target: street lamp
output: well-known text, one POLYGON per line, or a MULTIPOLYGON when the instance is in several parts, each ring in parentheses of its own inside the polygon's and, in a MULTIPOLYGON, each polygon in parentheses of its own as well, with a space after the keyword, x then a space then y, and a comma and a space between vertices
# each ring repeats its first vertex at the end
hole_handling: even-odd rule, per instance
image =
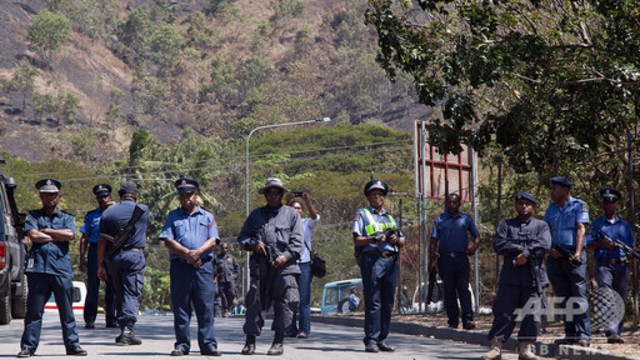
MULTIPOLYGON (((245 154, 246 160, 245 185, 246 189, 245 193, 246 215, 247 219, 250 213, 249 202, 250 187, 249 174, 249 144, 252 134, 258 130, 277 127, 298 125, 307 124, 326 122, 330 122, 332 120, 328 117, 324 117, 311 120, 269 125, 260 126, 251 130, 247 137, 246 142, 246 150, 245 154)), ((246 257, 246 280, 243 284, 243 297, 245 293, 245 289, 248 291, 250 285, 249 281, 249 253, 247 250, 246 257)))

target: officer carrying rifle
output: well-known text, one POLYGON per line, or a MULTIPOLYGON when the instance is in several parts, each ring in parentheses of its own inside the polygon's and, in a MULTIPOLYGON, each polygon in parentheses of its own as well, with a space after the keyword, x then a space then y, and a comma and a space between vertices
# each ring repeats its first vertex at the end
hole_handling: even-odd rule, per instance
MULTIPOLYGON (((630 271, 629 266, 629 256, 640 257, 633 249, 635 242, 631 228, 628 222, 618 217, 616 213, 621 195, 616 189, 606 188, 600 190, 600 199, 604 214, 593 222, 589 233, 586 238, 588 249, 594 249, 594 255, 597 261, 596 268, 598 289, 606 288, 615 290, 624 300, 627 292, 630 271)), ((608 343, 621 343, 625 341, 620 337, 622 326, 622 321, 618 323, 605 322, 605 333, 608 343)))
POLYGON ((497 254, 505 256, 499 280, 499 289, 493 305, 494 322, 488 336, 491 343, 491 350, 482 356, 482 360, 494 360, 501 359, 501 351, 503 343, 509 339, 517 321, 521 321, 520 329, 518 335, 520 360, 535 360, 540 358, 535 355, 533 345, 539 335, 541 322, 543 290, 548 284, 543 262, 545 255, 551 246, 551 236, 548 225, 544 221, 533 218, 533 213, 537 204, 535 198, 527 192, 520 192, 515 197, 515 210, 519 216, 504 221, 498 226, 493 241, 493 247, 497 254), (523 313, 524 317, 519 320, 516 309, 522 309, 531 313, 523 313))
POLYGON ((283 342, 286 331, 292 323, 293 311, 298 305, 299 295, 296 277, 301 272, 297 264, 303 246, 303 222, 295 208, 282 205, 282 199, 287 190, 277 178, 269 178, 264 187, 259 189, 259 194, 264 194, 267 205, 256 209, 247 218, 237 239, 239 243, 245 250, 254 252, 250 259, 251 284, 246 297, 247 309, 243 329, 246 336, 246 343, 242 350, 243 355, 255 354, 255 338, 259 336, 264 325, 265 314, 272 304, 274 308, 274 319, 272 325, 275 335, 272 345, 267 355, 283 355, 283 342))

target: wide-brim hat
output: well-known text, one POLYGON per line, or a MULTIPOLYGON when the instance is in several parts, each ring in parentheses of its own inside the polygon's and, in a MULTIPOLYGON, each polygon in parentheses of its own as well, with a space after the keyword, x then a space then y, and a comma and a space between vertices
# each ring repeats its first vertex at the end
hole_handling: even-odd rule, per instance
POLYGON ((268 188, 277 188, 281 189, 285 193, 289 191, 289 190, 285 188, 279 178, 269 178, 263 187, 258 190, 259 194, 263 194, 268 188))

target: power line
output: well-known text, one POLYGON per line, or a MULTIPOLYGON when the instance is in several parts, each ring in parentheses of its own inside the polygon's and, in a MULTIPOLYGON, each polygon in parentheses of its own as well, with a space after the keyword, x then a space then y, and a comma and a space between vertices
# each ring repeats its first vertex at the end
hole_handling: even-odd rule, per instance
MULTIPOLYGON (((396 144, 407 143, 412 143, 412 140, 399 140, 395 141, 381 142, 375 143, 340 146, 319 149, 295 151, 289 152, 249 155, 249 159, 257 159, 271 156, 292 155, 319 152, 325 152, 345 149, 365 147, 373 147, 396 144)), ((233 160, 237 160, 242 156, 233 156, 235 157, 217 158, 210 158, 198 160, 177 162, 160 162, 153 164, 149 164, 129 166, 112 169, 110 171, 119 171, 132 170, 140 168, 150 168, 175 165, 197 164, 212 161, 221 162, 225 162, 233 160)), ((94 171, 91 167, 87 169, 83 169, 55 172, 28 174, 19 174, 14 176, 14 178, 37 176, 44 176, 61 175, 77 173, 84 173, 94 171)), ((115 178, 121 175, 105 175, 98 177, 83 178, 88 180, 102 178, 115 178)), ((200 167, 194 169, 207 169, 209 167, 200 167)), ((193 169, 186 169, 183 171, 190 171, 193 169)), ((72 179, 67 179, 67 181, 72 179)))

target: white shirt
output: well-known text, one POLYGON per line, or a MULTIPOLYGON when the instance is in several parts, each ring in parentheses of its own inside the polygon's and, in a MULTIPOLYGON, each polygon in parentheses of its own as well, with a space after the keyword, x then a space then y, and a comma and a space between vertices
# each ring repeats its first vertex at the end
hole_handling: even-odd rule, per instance
POLYGON ((320 215, 316 213, 316 219, 306 218, 303 219, 304 233, 304 237, 305 245, 302 250, 300 260, 297 262, 303 263, 311 261, 309 249, 311 249, 311 242, 312 232, 316 225, 320 219, 320 215))

